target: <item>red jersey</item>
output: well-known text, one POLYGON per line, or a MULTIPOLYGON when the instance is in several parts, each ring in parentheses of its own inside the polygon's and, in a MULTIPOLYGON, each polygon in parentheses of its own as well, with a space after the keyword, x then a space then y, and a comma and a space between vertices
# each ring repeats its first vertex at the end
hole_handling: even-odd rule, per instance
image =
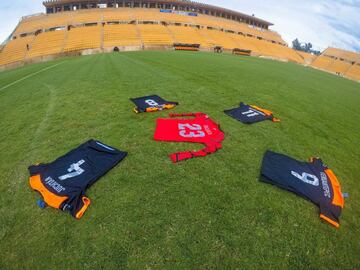
POLYGON ((215 152, 222 147, 221 143, 224 138, 224 134, 220 129, 219 125, 210 119, 208 115, 198 112, 200 113, 176 114, 169 114, 170 118, 166 119, 157 119, 157 124, 154 139, 158 141, 186 142, 199 143, 206 145, 202 150, 196 151, 177 152, 170 155, 171 160, 175 163, 179 161, 196 157, 202 157, 215 152), (190 119, 183 118, 179 120, 174 117, 183 117, 181 116, 194 117, 190 119))

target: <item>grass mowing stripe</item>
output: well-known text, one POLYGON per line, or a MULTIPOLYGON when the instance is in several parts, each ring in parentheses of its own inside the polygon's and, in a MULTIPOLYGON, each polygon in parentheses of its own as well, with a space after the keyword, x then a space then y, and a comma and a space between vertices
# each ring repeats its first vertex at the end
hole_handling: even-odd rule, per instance
POLYGON ((24 80, 32 77, 40 73, 53 68, 62 64, 66 62, 64 61, 59 63, 58 63, 48 67, 46 67, 36 72, 32 73, 17 80, 0 88, 0 91, 4 90, 24 80))

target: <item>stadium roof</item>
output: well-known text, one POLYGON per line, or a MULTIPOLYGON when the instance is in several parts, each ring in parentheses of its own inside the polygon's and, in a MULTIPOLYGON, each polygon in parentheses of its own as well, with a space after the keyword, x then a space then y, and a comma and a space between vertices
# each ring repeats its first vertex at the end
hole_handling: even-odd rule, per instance
MULTIPOLYGON (((215 12, 219 12, 223 13, 227 15, 240 17, 250 21, 253 21, 259 24, 266 25, 268 27, 273 25, 273 23, 267 21, 259 18, 236 11, 220 7, 198 2, 193 1, 181 0, 125 0, 123 1, 115 1, 120 3, 124 2, 129 3, 129 2, 145 4, 151 3, 164 4, 173 4, 181 6, 187 6, 195 9, 195 11, 198 9, 204 9, 215 12)), ((114 1, 102 0, 49 0, 42 3, 47 8, 55 7, 59 5, 66 4, 94 3, 99 4, 114 3, 114 1)))

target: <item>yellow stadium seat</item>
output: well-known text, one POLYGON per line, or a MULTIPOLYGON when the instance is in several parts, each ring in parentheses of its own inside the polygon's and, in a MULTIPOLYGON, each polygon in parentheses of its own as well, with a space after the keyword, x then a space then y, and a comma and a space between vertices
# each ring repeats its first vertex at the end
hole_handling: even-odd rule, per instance
POLYGON ((335 60, 331 58, 326 56, 320 55, 315 59, 311 65, 312 66, 318 68, 327 70, 327 69, 331 64, 331 63, 335 60))
POLYGON ((38 30, 66 26, 71 23, 72 17, 73 12, 64 12, 66 13, 46 14, 48 15, 43 14, 41 15, 28 18, 20 22, 13 35, 17 35, 21 33, 28 32, 34 32, 38 30))
POLYGON ((250 50, 255 53, 260 53, 260 51, 256 45, 255 43, 256 43, 254 38, 250 38, 242 35, 234 35, 233 38, 237 43, 239 49, 245 49, 250 50))
POLYGON ((164 25, 154 24, 138 24, 137 27, 140 33, 141 38, 144 45, 171 45, 175 42, 169 31, 164 25))
POLYGON ((350 62, 360 62, 360 54, 335 48, 328 47, 322 54, 324 55, 333 56, 336 58, 340 58, 346 60, 347 60, 350 62))
POLYGON ((213 46, 220 46, 224 48, 225 49, 231 49, 231 50, 238 47, 238 44, 231 37, 233 34, 222 32, 223 31, 205 29, 201 29, 200 32, 205 36, 207 36, 213 46))
POLYGON ((69 31, 68 31, 66 43, 64 50, 65 52, 72 51, 76 51, 80 50, 100 48, 101 44, 101 26, 95 25, 97 26, 90 26, 73 28, 69 31))
POLYGON ((130 21, 134 20, 133 12, 131 8, 107 8, 109 9, 105 9, 102 11, 103 21, 107 22, 110 21, 130 21))
POLYGON ((98 22, 102 21, 102 11, 100 10, 95 9, 93 10, 89 9, 91 10, 81 10, 73 12, 71 20, 72 24, 76 24, 91 23, 98 22))
POLYGON ((358 63, 356 63, 351 66, 348 70, 345 75, 348 77, 353 79, 356 80, 360 81, 360 62, 358 63))
POLYGON ((0 54, 0 65, 3 65, 20 61, 24 60, 26 55, 28 52, 28 47, 29 49, 34 38, 33 36, 28 36, 26 37, 18 38, 7 43, 3 49, 0 54))
POLYGON ((199 44, 204 48, 209 48, 212 46, 208 39, 204 36, 203 35, 198 28, 187 26, 189 27, 181 26, 170 26, 169 24, 168 28, 171 32, 173 36, 175 44, 176 43, 199 44))
POLYGON ((197 16, 187 16, 177 12, 172 13, 160 12, 160 9, 139 7, 135 8, 117 8, 94 9, 70 11, 51 14, 42 14, 25 17, 20 22, 14 32, 13 37, 17 37, 4 46, 0 54, 0 65, 16 62, 37 57, 67 52, 91 49, 111 48, 119 46, 134 46, 139 47, 144 44, 147 48, 154 46, 169 46, 175 43, 200 44, 201 49, 208 49, 219 46, 230 51, 235 48, 251 50, 253 55, 269 57, 276 59, 296 62, 303 64, 310 64, 314 67, 343 74, 352 78, 358 77, 359 65, 355 63, 360 63, 360 54, 334 48, 328 48, 318 57, 291 49, 277 32, 252 26, 245 23, 224 18, 201 14, 197 16))
POLYGON ((42 34, 37 35, 32 43, 31 48, 27 56, 29 58, 33 58, 33 57, 49 55, 53 54, 57 54, 61 52, 63 48, 65 37, 65 30, 56 30, 58 31, 53 31, 41 33, 42 34))
POLYGON ((105 25, 104 28, 104 47, 125 46, 137 46, 141 45, 141 40, 138 34, 136 26, 131 24, 117 24, 115 25, 105 25))
POLYGON ((350 68, 352 66, 351 63, 344 61, 338 60, 333 61, 327 68, 330 71, 342 74, 345 74, 350 68))
POLYGON ((302 57, 303 58, 305 63, 307 64, 311 64, 315 59, 316 57, 317 56, 309 53, 308 53, 300 51, 296 51, 296 53, 300 55, 300 57, 302 57))
POLYGON ((325 70, 347 76, 347 77, 358 80, 360 76, 359 72, 360 72, 359 64, 360 62, 360 54, 339 49, 330 47, 325 50, 322 54, 315 59, 311 65, 314 67, 320 68, 325 70))

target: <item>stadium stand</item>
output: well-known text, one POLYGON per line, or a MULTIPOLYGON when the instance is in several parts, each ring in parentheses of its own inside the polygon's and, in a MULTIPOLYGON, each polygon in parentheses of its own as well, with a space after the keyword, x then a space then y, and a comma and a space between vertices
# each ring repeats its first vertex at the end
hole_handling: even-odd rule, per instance
POLYGON ((214 30, 201 29, 200 32, 203 33, 203 36, 207 36, 211 42, 212 46, 220 46, 224 48, 224 49, 228 49, 231 50, 238 47, 238 45, 231 37, 232 34, 229 34, 222 31, 214 30))
POLYGON ((349 70, 352 65, 352 64, 346 61, 336 60, 335 60, 326 68, 330 71, 340 74, 344 74, 349 70))
POLYGON ((212 45, 206 37, 204 37, 198 28, 189 26, 177 26, 169 25, 167 28, 170 30, 173 36, 176 43, 200 44, 202 48, 210 48, 212 45))
POLYGON ((256 45, 256 40, 252 38, 247 37, 242 35, 233 35, 232 38, 237 42, 238 46, 238 48, 243 49, 247 49, 252 51, 255 55, 259 55, 260 54, 260 50, 259 49, 256 45))
POLYGON ((21 22, 20 22, 13 35, 14 36, 18 36, 22 34, 23 33, 33 33, 37 31, 38 30, 40 30, 65 26, 71 23, 72 14, 71 12, 69 13, 61 13, 48 15, 42 14, 38 14, 36 15, 23 18, 21 22))
POLYGON ((77 24, 90 23, 96 23, 102 21, 102 11, 99 11, 95 9, 96 10, 80 10, 76 12, 71 12, 71 14, 70 16, 68 15, 71 19, 72 24, 77 24))
POLYGON ((332 57, 350 61, 351 62, 355 62, 360 60, 360 56, 359 54, 348 51, 335 48, 329 47, 321 54, 325 55, 330 56, 332 57))
POLYGON ((296 53, 300 55, 300 57, 304 59, 305 64, 309 65, 310 64, 315 60, 316 56, 317 55, 315 55, 308 53, 300 51, 296 51, 296 53))
POLYGON ((322 69, 322 70, 330 72, 356 80, 360 80, 359 68, 360 62, 360 54, 348 51, 330 47, 323 51, 323 53, 314 60, 311 65, 316 68, 322 69))
POLYGON ((162 21, 170 23, 181 23, 185 24, 196 25, 194 21, 194 17, 181 15, 174 13, 165 13, 161 12, 158 10, 156 10, 155 13, 157 14, 155 18, 157 18, 162 21))
POLYGON ((311 65, 314 67, 322 69, 327 70, 327 68, 331 65, 334 60, 333 58, 327 56, 321 55, 320 55, 313 61, 311 65))
POLYGON ((123 21, 123 22, 127 21, 131 21, 135 20, 133 9, 129 8, 113 9, 108 8, 110 9, 104 9, 100 12, 102 12, 103 21, 110 22, 116 22, 123 21))
POLYGON ((114 24, 112 25, 105 25, 104 28, 104 47, 127 46, 140 46, 141 44, 141 40, 138 33, 136 26, 132 24, 114 24))
POLYGON ((64 44, 65 38, 65 30, 55 30, 57 31, 52 31, 41 33, 36 36, 32 42, 31 48, 27 56, 29 58, 40 56, 44 56, 53 54, 57 54, 61 52, 62 52, 64 44))
MULTIPOLYGON (((39 14, 39 15, 30 16, 26 17, 23 17, 21 21, 15 30, 14 34, 12 35, 16 36, 21 34, 22 33, 31 33, 39 29, 42 29, 45 24, 46 24, 47 18, 48 16, 43 14, 39 14)), ((54 16, 50 16, 48 17, 52 17, 54 16)), ((63 16, 61 15, 60 15, 61 17, 63 16)))
POLYGON ((81 1, 57 0, 50 0, 44 2, 48 14, 36 14, 28 16, 22 18, 8 41, 0 52, 0 68, 13 65, 12 63, 23 63, 40 60, 43 55, 49 59, 59 54, 64 55, 74 52, 94 53, 103 51, 144 49, 153 48, 160 49, 181 48, 173 44, 180 44, 197 45, 197 50, 212 51, 216 48, 232 53, 234 49, 251 51, 251 55, 269 58, 284 61, 290 61, 307 65, 354 79, 358 79, 360 58, 359 54, 334 48, 327 48, 319 57, 291 49, 277 32, 269 30, 270 23, 252 16, 212 6, 190 1, 183 2, 177 1, 165 0, 158 3, 153 0, 143 0, 139 3, 125 0, 120 3, 116 9, 113 4, 106 8, 99 8, 94 4, 87 4, 83 5, 81 1))
POLYGON ((264 52, 264 54, 268 54, 270 56, 278 57, 279 59, 293 61, 293 62, 302 63, 304 62, 302 58, 292 49, 291 49, 286 46, 282 46, 278 44, 274 44, 262 41, 258 41, 263 43, 257 47, 263 48, 267 48, 269 50, 266 52, 264 52))
POLYGON ((346 74, 346 76, 352 79, 360 81, 360 62, 358 63, 356 63, 352 65, 349 69, 346 74))
POLYGON ((197 25, 205 26, 220 30, 225 29, 238 33, 242 33, 246 35, 250 35, 254 37, 261 37, 261 38, 269 41, 273 41, 280 44, 286 44, 279 35, 275 32, 267 30, 255 28, 243 23, 236 22, 222 18, 213 17, 211 16, 199 14, 199 16, 193 18, 193 22, 197 25))
MULTIPOLYGON (((100 50, 118 46, 144 48, 156 46, 170 47, 173 43, 200 44, 203 50, 211 50, 215 47, 219 46, 230 51, 235 48, 246 49, 254 51, 256 55, 269 55, 279 58, 277 50, 271 50, 274 43, 283 44, 284 42, 278 34, 265 28, 250 26, 246 23, 204 14, 195 14, 198 16, 187 16, 186 14, 169 11, 163 12, 156 8, 137 8, 123 7, 117 8, 75 10, 50 14, 36 14, 31 16, 23 17, 13 34, 13 38, 21 39, 25 36, 33 36, 24 43, 29 43, 31 50, 22 54, 17 53, 15 57, 3 62, 5 64, 18 61, 28 60, 36 57, 54 54, 93 49, 100 50), (256 37, 263 39, 260 43, 256 37), (271 55, 276 51, 276 55, 271 55)), ((11 43, 8 51, 11 51, 11 43)), ((290 56, 288 60, 293 61, 290 56)))
POLYGON ((68 30, 68 35, 67 40, 65 44, 64 50, 65 52, 85 50, 87 49, 91 49, 100 48, 101 43, 100 40, 101 30, 101 26, 97 25, 93 26, 89 26, 73 28, 69 31, 68 30))
POLYGON ((13 63, 20 61, 23 61, 30 48, 31 43, 34 38, 34 36, 27 36, 25 37, 19 38, 12 40, 6 44, 6 45, 0 54, 0 65, 3 65, 13 63))
MULTIPOLYGON (((217 29, 221 29, 226 27, 226 26, 222 20, 221 18, 213 18, 212 16, 204 15, 199 14, 198 16, 194 17, 191 18, 193 24, 198 25, 204 26, 208 26, 217 29)), ((234 25, 232 23, 228 23, 232 26, 234 25)), ((227 26, 229 26, 228 24, 227 26)))
POLYGON ((145 46, 148 45, 171 45, 175 42, 171 35, 167 28, 163 25, 153 24, 141 24, 137 25, 142 41, 145 46))

